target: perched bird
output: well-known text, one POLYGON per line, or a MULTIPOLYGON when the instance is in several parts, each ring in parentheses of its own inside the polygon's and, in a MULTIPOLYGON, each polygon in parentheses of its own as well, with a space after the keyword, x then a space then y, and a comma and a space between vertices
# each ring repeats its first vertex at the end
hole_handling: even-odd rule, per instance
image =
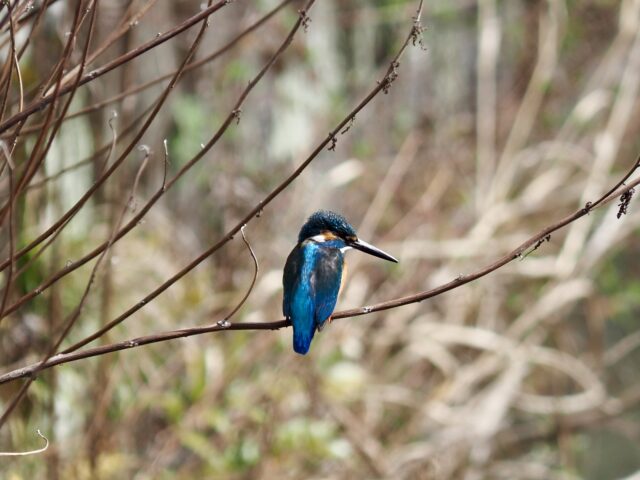
POLYGON ((320 210, 311 215, 299 232, 298 243, 288 257, 284 268, 283 283, 284 290, 283 311, 285 317, 291 321, 293 326, 293 347, 296 352, 303 355, 307 353, 316 330, 320 331, 333 312, 339 295, 346 271, 344 252, 353 248, 389 261, 398 262, 394 257, 358 238, 354 229, 343 216, 329 211, 320 210))

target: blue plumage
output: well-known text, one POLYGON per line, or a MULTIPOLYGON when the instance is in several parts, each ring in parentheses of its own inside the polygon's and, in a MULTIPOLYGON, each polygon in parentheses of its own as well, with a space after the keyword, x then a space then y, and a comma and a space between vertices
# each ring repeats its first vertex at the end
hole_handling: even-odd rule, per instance
POLYGON ((293 349, 300 354, 306 354, 316 331, 321 329, 334 311, 343 277, 344 251, 350 248, 355 248, 381 258, 396 262, 395 258, 357 238, 355 231, 345 218, 333 212, 320 211, 313 214, 300 230, 298 243, 287 259, 284 270, 283 281, 284 292, 283 303, 283 313, 292 323, 294 332, 293 339, 293 349))
POLYGON ((330 246, 307 239, 295 247, 286 262, 283 280, 284 290, 283 311, 285 316, 292 320, 294 331, 293 349, 298 353, 306 355, 316 330, 322 329, 324 322, 328 319, 335 308, 342 278, 343 255, 338 246, 330 246))

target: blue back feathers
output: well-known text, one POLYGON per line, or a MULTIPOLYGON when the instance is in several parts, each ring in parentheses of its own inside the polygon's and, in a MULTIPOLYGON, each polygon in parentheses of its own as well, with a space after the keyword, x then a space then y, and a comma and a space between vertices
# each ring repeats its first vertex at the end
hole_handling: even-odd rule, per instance
POLYGON ((341 282, 344 257, 340 247, 345 245, 342 240, 337 239, 329 242, 302 241, 293 250, 286 261, 283 279, 284 290, 283 307, 283 312, 286 318, 291 320, 294 332, 293 341, 294 350, 300 354, 307 354, 316 329, 320 329, 333 312, 336 304, 341 282))

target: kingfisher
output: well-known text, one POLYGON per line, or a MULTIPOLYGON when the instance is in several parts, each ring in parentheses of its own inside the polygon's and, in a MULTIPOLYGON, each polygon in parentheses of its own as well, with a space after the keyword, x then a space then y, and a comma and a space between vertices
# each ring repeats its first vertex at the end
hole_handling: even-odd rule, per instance
POLYGON ((284 294, 283 299, 283 314, 293 325, 293 350, 302 355, 307 353, 316 330, 320 331, 331 317, 344 281, 346 270, 344 254, 347 250, 353 248, 380 258, 397 263, 397 259, 376 247, 358 238, 355 230, 343 216, 330 211, 321 210, 312 214, 300 230, 297 243, 286 260, 283 277, 284 294))

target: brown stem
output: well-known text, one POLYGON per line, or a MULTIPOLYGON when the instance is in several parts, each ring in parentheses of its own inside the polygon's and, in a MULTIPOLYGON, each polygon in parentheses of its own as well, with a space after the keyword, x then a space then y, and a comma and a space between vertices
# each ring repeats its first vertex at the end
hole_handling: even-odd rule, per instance
MULTIPOLYGON (((487 266, 473 273, 459 277, 450 282, 430 290, 376 304, 333 313, 332 320, 365 315, 423 301, 457 288, 487 275, 520 257, 528 249, 545 237, 608 203, 617 199, 623 194, 640 184, 640 178, 635 180, 628 185, 623 184, 640 166, 640 156, 630 170, 615 186, 597 200, 541 230, 513 250, 487 266)), ((158 333, 111 344, 68 353, 61 353, 50 358, 41 368, 46 369, 59 365, 83 359, 150 344, 212 332, 246 330, 277 330, 290 326, 290 321, 229 323, 226 318, 215 324, 158 333)), ((0 385, 19 379, 32 376, 40 364, 36 364, 23 367, 0 375, 0 385)))
MULTIPOLYGON (((229 0, 221 0, 215 4, 201 11, 170 30, 135 49, 120 56, 108 63, 88 73, 81 78, 79 82, 79 87, 96 79, 141 55, 176 36, 201 21, 228 4, 229 0)), ((2 133, 12 126, 48 105, 57 97, 52 94, 49 94, 25 108, 23 112, 16 114, 0 124, 0 133, 2 133)), ((60 89, 59 95, 64 95, 70 92, 74 88, 70 85, 60 89)))

